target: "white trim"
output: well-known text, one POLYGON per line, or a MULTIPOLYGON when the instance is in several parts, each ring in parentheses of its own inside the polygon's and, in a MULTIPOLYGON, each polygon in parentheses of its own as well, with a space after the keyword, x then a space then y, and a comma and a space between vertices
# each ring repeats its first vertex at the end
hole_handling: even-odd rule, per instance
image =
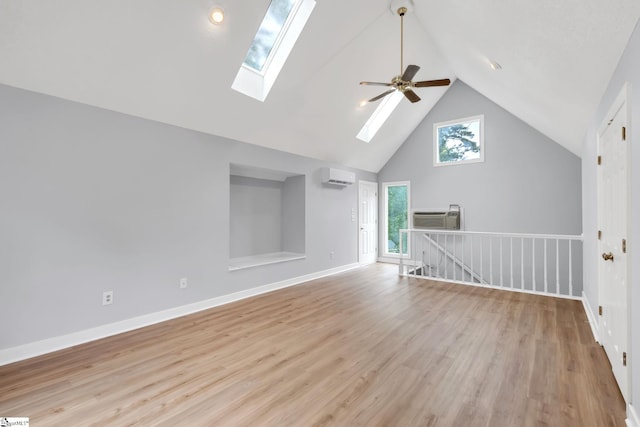
POLYGON ((388 242, 387 238, 388 234, 388 188, 396 186, 407 186, 407 226, 410 226, 411 200, 411 182, 407 180, 405 181, 401 181, 383 182, 381 183, 383 203, 383 233, 382 237, 383 243, 383 250, 378 252, 383 254, 383 257, 394 258, 399 258, 403 257, 408 258, 411 256, 411 244, 410 235, 407 243, 407 254, 401 254, 402 249, 400 246, 398 254, 388 252, 388 242))
POLYGON ((229 259, 228 271, 234 271, 266 265, 291 261, 296 260, 305 259, 306 255, 303 253, 296 253, 284 251, 279 252, 265 253, 257 255, 233 258, 229 259))
POLYGON ((485 158, 484 135, 484 114, 452 120, 444 122, 434 123, 433 128, 433 167, 449 166, 484 162, 485 158), (447 162, 441 162, 439 156, 439 143, 438 132, 440 128, 452 126, 452 125, 468 123, 478 121, 479 133, 478 144, 480 149, 479 156, 480 158, 447 162))
POLYGON ((449 259, 458 267, 462 269, 464 275, 465 272, 470 275, 471 279, 477 280, 479 284, 484 285, 490 284, 487 282, 467 265, 454 254, 441 245, 429 235, 426 233, 422 236, 429 241, 431 245, 435 246, 438 251, 444 255, 449 259))
POLYGON ((271 53, 261 72, 255 70, 249 67, 242 63, 231 87, 237 91, 260 101, 264 102, 304 28, 316 4, 316 0, 302 0, 296 10, 292 10, 289 18, 279 37, 277 44, 273 46, 271 53))
POLYGON ((375 263, 379 252, 379 223, 378 219, 379 211, 379 186, 378 182, 363 180, 358 180, 358 206, 356 211, 358 216, 357 220, 358 232, 358 261, 360 265, 365 265, 370 264, 363 262, 362 249, 362 223, 361 225, 362 217, 361 211, 362 207, 361 192, 363 184, 375 187, 375 203, 374 207, 375 223, 375 243, 376 249, 373 263, 375 263))
POLYGON ((277 282, 221 296, 132 318, 64 335, 30 343, 6 349, 0 350, 0 366, 34 357, 59 350, 151 325, 251 297, 300 284, 316 279, 359 268, 359 264, 353 263, 277 282))
POLYGON ((377 260, 377 262, 394 264, 398 264, 400 263, 400 259, 399 257, 395 258, 389 257, 378 257, 377 260))
POLYGON ((397 107, 404 97, 402 92, 398 90, 385 97, 374 111, 356 136, 356 138, 364 142, 369 143, 397 107))
POLYGON ((452 284, 456 284, 474 287, 505 291, 550 297, 571 300, 581 300, 581 297, 557 294, 553 293, 514 288, 503 287, 494 285, 489 285, 473 283, 455 280, 436 277, 428 277, 417 275, 405 274, 406 277, 418 278, 420 279, 452 284))
POLYGON ((628 427, 640 427, 640 418, 634 407, 630 404, 628 404, 627 409, 627 419, 625 420, 628 427))
MULTIPOLYGON (((601 139, 603 134, 611 124, 611 120, 624 108, 624 125, 627 131, 626 140, 626 173, 627 177, 625 198, 626 202, 626 232, 628 233, 631 229, 632 214, 631 209, 631 192, 632 188, 631 173, 632 169, 631 158, 632 125, 631 120, 631 82, 625 82, 601 123, 596 135, 596 145, 597 155, 601 156, 601 139)), ((626 285, 627 289, 626 302, 626 345, 629 349, 632 342, 631 331, 632 333, 631 310, 630 303, 631 299, 632 267, 629 256, 633 248, 628 244, 626 264, 626 285)), ((596 221, 597 229, 602 230, 601 226, 604 206, 603 197, 602 169, 596 167, 594 162, 593 167, 597 168, 596 172, 596 187, 597 191, 596 204, 596 221)), ((631 362, 626 370, 626 391, 617 383, 626 402, 631 400, 632 366, 631 362)), ((597 285, 599 301, 604 301, 603 293, 604 289, 601 276, 603 263, 597 262, 597 285)), ((603 241, 599 239, 596 242, 598 255, 603 252, 603 241)), ((604 316, 598 316, 598 328, 603 329, 604 316)), ((606 332, 603 340, 600 344, 605 346, 606 332)), ((605 305, 604 310, 608 310, 605 305)))
POLYGON ((592 331, 595 341, 599 343, 600 342, 599 337, 599 324, 597 319, 587 298, 583 290, 581 300, 592 331))

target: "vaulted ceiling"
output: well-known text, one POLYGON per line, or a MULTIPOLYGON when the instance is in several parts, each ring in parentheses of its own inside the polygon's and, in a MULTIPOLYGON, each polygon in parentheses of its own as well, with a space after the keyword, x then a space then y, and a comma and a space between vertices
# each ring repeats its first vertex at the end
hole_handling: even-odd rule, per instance
MULTIPOLYGON (((376 105, 359 106, 359 102, 380 93, 380 88, 359 86, 360 80, 387 81, 399 73, 399 19, 387 0, 317 0, 316 8, 265 102, 256 101, 230 88, 268 4, 269 0, 55 0, 1 0, 0 5, 0 83, 224 137, 377 172, 428 113, 447 88, 416 88, 423 101, 413 104, 404 100, 369 144, 354 138, 376 105), (223 7, 227 16, 223 25, 213 26, 206 15, 215 4, 223 7)), ((587 125, 640 15, 640 3, 636 0, 476 0, 406 0, 412 10, 405 19, 405 62, 422 66, 414 80, 444 78, 459 79, 579 156, 587 125), (504 69, 496 72, 489 67, 489 61, 497 61, 504 69)))

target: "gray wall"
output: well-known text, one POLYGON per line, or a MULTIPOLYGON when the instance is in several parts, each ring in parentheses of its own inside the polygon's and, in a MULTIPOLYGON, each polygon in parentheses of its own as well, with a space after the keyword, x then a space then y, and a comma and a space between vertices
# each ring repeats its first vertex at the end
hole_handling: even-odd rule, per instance
POLYGON ((585 237, 584 263, 585 295, 592 308, 598 308, 597 265, 599 258, 597 241, 595 237, 597 232, 597 169, 596 165, 597 147, 597 131, 625 82, 631 82, 631 115, 629 119, 631 156, 631 181, 629 254, 631 299, 628 303, 631 310, 630 352, 632 377, 631 401, 638 412, 640 392, 640 326, 640 312, 637 308, 640 304, 640 273, 637 268, 640 264, 640 244, 640 227, 637 222, 640 217, 640 174, 638 170, 640 164, 640 80, 640 27, 636 26, 635 30, 602 99, 586 133, 582 156, 583 170, 583 217, 585 237))
MULTIPOLYGON (((570 234, 581 234, 581 164, 579 158, 532 128, 462 82, 457 80, 449 90, 378 174, 379 182, 410 180, 412 208, 445 208, 452 203, 460 204, 464 210, 465 229, 475 231, 570 234), (433 125, 436 123, 484 114, 485 136, 485 161, 481 163, 438 167, 433 167, 433 125)), ((382 227, 380 232, 382 248, 382 227)))
POLYGON ((305 253, 305 234, 300 232, 300 230, 305 230, 305 176, 288 177, 284 182, 282 205, 282 224, 281 228, 283 247, 283 251, 298 253, 305 253))
MULTIPOLYGON (((282 214, 283 192, 284 182, 230 175, 230 257, 233 258, 282 251, 282 234, 281 225, 283 221, 282 214)), ((305 228, 301 228, 302 234, 305 228)))
MULTIPOLYGON (((357 224, 351 221, 351 208, 357 208, 357 187, 330 188, 321 184, 320 168, 335 165, 191 131, 0 85, 0 296, 3 320, 0 324, 0 350, 69 333, 335 267, 357 262, 357 224), (306 176, 306 259, 229 272, 229 163, 287 171, 306 176), (114 290, 114 305, 101 307, 102 291, 114 290), (181 276, 189 279, 188 289, 178 289, 181 276)), ((377 181, 376 174, 356 171, 358 179, 377 181)))
MULTIPOLYGON (((582 231, 581 216, 581 160, 558 144, 538 132, 461 81, 457 81, 453 85, 378 174, 379 182, 411 181, 411 209, 442 209, 453 203, 461 205, 463 209, 464 229, 471 231, 581 235, 582 231), (485 161, 481 163, 433 167, 433 124, 484 114, 484 130, 485 161)), ((575 257, 573 264, 574 294, 580 295, 582 291, 581 282, 582 259, 575 257)), ((384 247, 384 225, 381 221, 379 232, 381 255, 384 247)), ((382 205, 378 216, 383 217, 382 205)))

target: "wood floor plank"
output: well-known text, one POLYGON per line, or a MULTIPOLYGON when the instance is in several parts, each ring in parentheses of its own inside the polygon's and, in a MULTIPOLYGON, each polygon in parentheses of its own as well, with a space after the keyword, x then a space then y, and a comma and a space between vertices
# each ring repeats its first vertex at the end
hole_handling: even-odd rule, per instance
POLYGON ((396 266, 379 264, 295 286, 21 362, 0 367, 0 416, 29 416, 33 425, 146 426, 150 425, 235 426, 463 426, 467 427, 532 426, 624 426, 625 406, 602 348, 594 342, 581 304, 577 301, 399 277, 396 266))

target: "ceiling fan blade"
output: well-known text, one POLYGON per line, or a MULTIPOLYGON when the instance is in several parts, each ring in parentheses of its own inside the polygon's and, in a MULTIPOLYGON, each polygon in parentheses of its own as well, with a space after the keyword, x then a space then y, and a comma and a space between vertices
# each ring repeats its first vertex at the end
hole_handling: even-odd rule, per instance
POLYGON ((375 97, 368 100, 368 102, 373 102, 378 100, 394 92, 397 89, 391 89, 375 97))
POLYGON ((367 85, 384 86, 392 86, 392 83, 371 82, 366 81, 363 81, 359 83, 362 85, 367 85))
POLYGON ((437 80, 431 80, 416 82, 412 85, 415 87, 426 87, 443 86, 447 86, 452 82, 448 79, 441 79, 437 80))
POLYGON ((420 67, 416 65, 408 65, 406 69, 401 77, 401 80, 406 81, 411 81, 418 71, 419 71, 420 67))
POLYGON ((413 103, 415 103, 421 100, 421 98, 413 91, 409 89, 408 89, 403 92, 405 97, 410 101, 413 103))

